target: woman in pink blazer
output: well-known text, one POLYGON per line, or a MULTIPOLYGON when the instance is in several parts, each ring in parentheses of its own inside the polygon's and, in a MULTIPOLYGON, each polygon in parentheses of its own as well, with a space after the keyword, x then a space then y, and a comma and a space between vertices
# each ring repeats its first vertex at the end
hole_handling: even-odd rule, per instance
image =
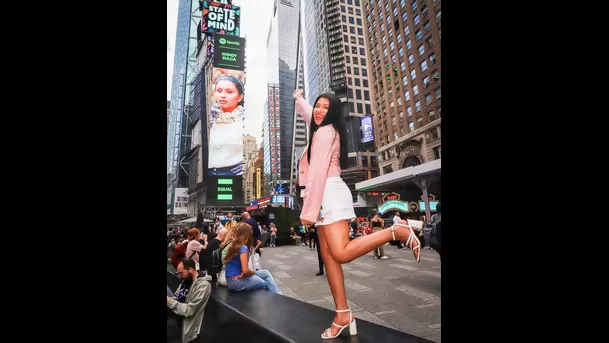
POLYGON ((302 90, 295 90, 293 95, 296 100, 296 110, 310 126, 309 135, 309 145, 303 154, 299 163, 299 184, 304 187, 301 195, 305 198, 300 217, 302 225, 317 224, 320 250, 325 265, 327 277, 335 303, 337 312, 331 327, 325 330, 321 336, 322 340, 336 338, 347 326, 351 335, 357 335, 356 322, 347 304, 342 263, 347 263, 392 240, 406 241, 418 263, 420 259, 420 242, 406 221, 402 220, 387 230, 383 230, 351 240, 349 238, 349 223, 355 216, 351 192, 340 176, 341 168, 348 169, 348 156, 346 140, 347 135, 344 114, 340 99, 334 94, 327 93, 318 96, 312 108, 302 96, 302 90))

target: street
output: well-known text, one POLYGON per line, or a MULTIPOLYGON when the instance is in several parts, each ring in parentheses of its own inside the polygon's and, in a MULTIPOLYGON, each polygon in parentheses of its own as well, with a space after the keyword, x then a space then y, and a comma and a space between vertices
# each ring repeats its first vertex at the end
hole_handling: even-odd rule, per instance
MULTIPOLYGON (((423 249, 420 263, 416 263, 410 250, 406 249, 398 250, 395 246, 385 245, 385 253, 390 259, 380 260, 373 258, 372 252, 343 266, 348 303, 355 317, 440 343, 441 313, 440 287, 441 281, 440 262, 438 254, 432 250, 423 249)), ((269 269, 285 296, 287 296, 335 311, 333 299, 325 276, 314 276, 318 271, 317 251, 301 246, 281 246, 274 248, 265 247, 260 261, 262 269, 269 269)))

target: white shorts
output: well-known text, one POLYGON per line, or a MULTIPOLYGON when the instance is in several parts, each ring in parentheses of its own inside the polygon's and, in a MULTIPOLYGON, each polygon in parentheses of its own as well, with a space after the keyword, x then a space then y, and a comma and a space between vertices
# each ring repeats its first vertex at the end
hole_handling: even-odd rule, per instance
POLYGON ((328 177, 324 189, 322 201, 322 205, 319 218, 316 225, 328 225, 343 220, 351 220, 356 218, 353 205, 352 195, 348 187, 340 177, 328 177))

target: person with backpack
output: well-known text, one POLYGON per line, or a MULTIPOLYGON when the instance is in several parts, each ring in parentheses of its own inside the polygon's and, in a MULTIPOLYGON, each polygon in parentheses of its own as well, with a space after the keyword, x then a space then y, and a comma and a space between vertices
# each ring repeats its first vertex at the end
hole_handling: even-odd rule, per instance
POLYGON ((429 246, 439 254, 441 261, 441 206, 439 202, 436 207, 436 214, 433 215, 430 221, 430 225, 426 229, 425 236, 425 240, 429 246))

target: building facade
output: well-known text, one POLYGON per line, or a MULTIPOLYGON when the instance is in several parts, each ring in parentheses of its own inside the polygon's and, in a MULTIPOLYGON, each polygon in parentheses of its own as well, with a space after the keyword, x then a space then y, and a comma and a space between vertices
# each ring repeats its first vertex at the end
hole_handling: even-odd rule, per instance
POLYGON ((366 15, 366 27, 368 46, 367 55, 370 62, 368 68, 371 83, 374 130, 381 174, 441 158, 441 52, 440 48, 441 32, 441 0, 392 1, 364 0, 363 5, 366 15))

